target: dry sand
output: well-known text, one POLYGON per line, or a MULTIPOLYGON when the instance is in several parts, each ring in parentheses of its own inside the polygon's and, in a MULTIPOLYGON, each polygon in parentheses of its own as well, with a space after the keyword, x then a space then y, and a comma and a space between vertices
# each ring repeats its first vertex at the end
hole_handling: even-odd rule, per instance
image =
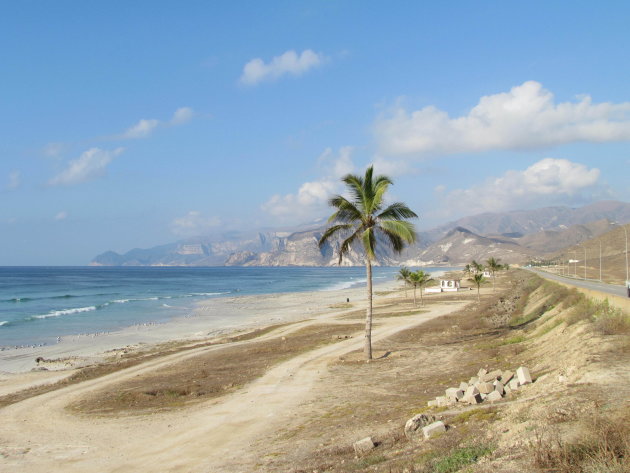
MULTIPOLYGON (((136 366, 94 379, 71 385, 12 404, 1 410, 2 426, 0 433, 0 469, 10 471, 48 472, 55 471, 130 472, 150 471, 191 472, 250 471, 258 452, 250 446, 279 429, 298 414, 302 415, 315 386, 323 380, 330 362, 362 346, 363 338, 359 331, 353 338, 336 342, 301 354, 270 368, 262 377, 225 396, 177 410, 154 412, 148 415, 102 417, 77 414, 66 409, 68 405, 96 392, 212 350, 220 350, 224 345, 202 347, 152 359, 136 366)), ((291 332, 310 324, 326 322, 347 323, 336 319, 345 313, 334 307, 350 296, 354 310, 364 307, 363 296, 364 288, 342 292, 295 294, 208 301, 200 305, 198 317, 190 317, 194 322, 171 325, 179 331, 176 336, 199 338, 211 331, 199 329, 208 305, 220 304, 223 309, 250 312, 247 322, 251 326, 295 320, 312 319, 282 327, 251 341, 274 337, 290 336, 291 332)), ((442 304, 434 304, 425 313, 380 319, 373 331, 373 341, 377 342, 395 333, 461 308, 467 301, 460 300, 442 304)), ((42 374, 40 382, 51 373, 28 373, 5 380, 5 386, 25 387, 24 377, 42 374)), ((163 327, 152 327, 142 341, 153 342, 164 339, 163 327)), ((103 336, 97 344, 80 352, 92 356, 112 344, 103 336)), ((391 304, 398 295, 377 295, 377 300, 391 304)), ((381 285, 376 292, 383 292, 388 288, 381 285)), ((60 354, 78 353, 68 349, 60 354)), ((329 388, 343 390, 343 385, 329 388)), ((118 340, 130 341, 122 335, 118 340)))

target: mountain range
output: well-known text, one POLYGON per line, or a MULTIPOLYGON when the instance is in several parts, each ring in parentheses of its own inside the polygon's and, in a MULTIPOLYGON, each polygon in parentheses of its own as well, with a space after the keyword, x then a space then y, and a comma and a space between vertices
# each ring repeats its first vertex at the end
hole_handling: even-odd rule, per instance
MULTIPOLYGON (((473 259, 482 260, 492 256, 508 263, 517 263, 534 257, 547 255, 605 233, 611 229, 611 222, 630 223, 630 204, 616 201, 602 201, 579 208, 559 206, 499 213, 486 213, 462 218, 418 234, 418 241, 398 255, 393 253, 384 242, 377 242, 377 255, 379 264, 393 266, 404 264, 408 266, 457 265, 469 262, 473 259)), ((236 232, 191 238, 147 249, 134 249, 124 254, 108 251, 97 256, 90 264, 100 266, 327 266, 338 264, 339 241, 334 241, 319 248, 317 242, 326 228, 325 224, 318 223, 287 231, 236 232)), ((362 265, 363 251, 357 246, 343 260, 342 265, 362 265)))

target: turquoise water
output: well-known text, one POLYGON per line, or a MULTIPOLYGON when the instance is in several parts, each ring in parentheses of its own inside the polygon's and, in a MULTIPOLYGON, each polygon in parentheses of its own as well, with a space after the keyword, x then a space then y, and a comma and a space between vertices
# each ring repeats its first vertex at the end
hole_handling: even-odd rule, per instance
MULTIPOLYGON (((0 267, 0 347, 55 343, 57 338, 63 335, 107 332, 138 324, 161 322, 190 313, 195 303, 208 298, 242 295, 333 290, 365 285, 365 269, 341 267, 314 268, 294 267, 269 268, 255 267, 213 267, 207 268, 161 267, 0 267)), ((393 280, 399 268, 374 267, 374 282, 393 280)), ((422 268, 429 271, 441 271, 449 268, 422 268)))

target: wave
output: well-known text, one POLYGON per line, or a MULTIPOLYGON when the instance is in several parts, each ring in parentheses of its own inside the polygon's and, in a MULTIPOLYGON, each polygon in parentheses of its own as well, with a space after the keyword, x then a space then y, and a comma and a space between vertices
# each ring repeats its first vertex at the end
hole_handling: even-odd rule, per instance
POLYGON ((73 308, 71 309, 53 310, 46 314, 32 316, 27 319, 43 319, 53 317, 57 317, 65 315, 69 315, 73 314, 93 311, 97 310, 97 306, 86 306, 88 307, 73 308))
POLYGON ((321 289, 321 291, 335 291, 340 290, 347 289, 359 286, 367 282, 367 279, 357 279, 351 278, 354 280, 348 281, 342 281, 321 289))
POLYGON ((188 295, 188 297, 201 296, 207 296, 222 295, 229 294, 229 292, 202 292, 200 293, 192 293, 188 295))
POLYGON ((0 326, 8 325, 9 323, 9 321, 0 321, 0 326))
POLYGON ((15 303, 25 302, 33 300, 35 299, 26 297, 23 298, 15 297, 17 298, 12 298, 3 300, 0 302, 15 303))

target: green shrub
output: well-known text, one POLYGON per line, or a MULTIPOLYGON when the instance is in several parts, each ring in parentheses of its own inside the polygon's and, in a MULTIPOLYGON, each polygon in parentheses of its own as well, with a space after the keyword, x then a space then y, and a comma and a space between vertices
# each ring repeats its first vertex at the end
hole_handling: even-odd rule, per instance
POLYGON ((488 454, 492 451, 488 446, 482 445, 476 445, 454 449, 450 454, 438 460, 434 463, 432 471, 435 473, 453 473, 468 465, 475 463, 481 457, 488 454))

